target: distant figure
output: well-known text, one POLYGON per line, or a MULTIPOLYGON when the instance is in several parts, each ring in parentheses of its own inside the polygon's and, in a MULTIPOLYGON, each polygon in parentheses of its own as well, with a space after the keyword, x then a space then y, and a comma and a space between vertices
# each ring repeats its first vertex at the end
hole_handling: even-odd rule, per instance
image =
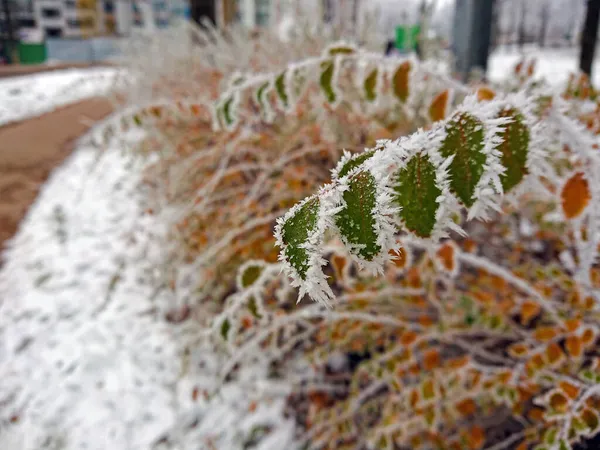
POLYGON ((393 40, 388 40, 388 41, 386 45, 385 55, 388 56, 397 56, 401 54, 401 52, 396 48, 395 43, 393 40))
POLYGON ((395 45, 393 41, 388 39, 385 52, 386 57, 391 55, 393 50, 394 50, 395 45))

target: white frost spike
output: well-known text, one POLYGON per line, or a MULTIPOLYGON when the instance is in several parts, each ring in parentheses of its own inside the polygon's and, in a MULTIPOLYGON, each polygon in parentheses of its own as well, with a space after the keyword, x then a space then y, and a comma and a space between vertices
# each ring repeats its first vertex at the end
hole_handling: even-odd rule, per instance
POLYGON ((282 263, 282 268, 292 280, 292 285, 299 288, 298 302, 305 294, 309 295, 312 299, 321 303, 331 309, 330 300, 335 297, 328 284, 325 275, 322 270, 327 261, 320 255, 325 230, 331 226, 331 212, 326 211, 323 205, 327 203, 328 194, 324 188, 319 192, 319 209, 315 229, 309 235, 307 240, 302 246, 308 254, 308 268, 305 281, 285 257, 285 250, 287 246, 283 240, 283 226, 290 219, 309 201, 314 200, 314 196, 307 198, 290 209, 283 217, 278 219, 275 229, 276 244, 281 248, 279 259, 282 263))

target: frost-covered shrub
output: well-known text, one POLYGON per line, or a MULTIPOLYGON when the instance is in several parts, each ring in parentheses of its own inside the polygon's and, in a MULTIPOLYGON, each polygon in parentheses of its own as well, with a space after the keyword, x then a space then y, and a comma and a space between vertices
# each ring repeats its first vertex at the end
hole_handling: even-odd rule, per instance
POLYGON ((475 448, 564 449, 585 441, 599 432, 600 370, 597 347, 600 270, 597 259, 600 240, 598 112, 594 91, 584 77, 574 78, 564 92, 552 90, 521 67, 506 87, 460 85, 426 63, 382 57, 343 40, 306 53, 296 61, 240 68, 234 75, 216 82, 210 77, 182 83, 204 98, 176 94, 138 109, 106 128, 106 135, 118 135, 120 128, 141 127, 151 133, 142 150, 162 156, 146 176, 155 207, 150 211, 172 226, 172 245, 162 273, 177 302, 202 314, 185 314, 211 327, 201 340, 224 356, 220 384, 227 384, 250 365, 264 368, 245 382, 292 384, 289 409, 296 421, 299 448, 475 448), (210 94, 195 85, 204 79, 211 88, 210 94))

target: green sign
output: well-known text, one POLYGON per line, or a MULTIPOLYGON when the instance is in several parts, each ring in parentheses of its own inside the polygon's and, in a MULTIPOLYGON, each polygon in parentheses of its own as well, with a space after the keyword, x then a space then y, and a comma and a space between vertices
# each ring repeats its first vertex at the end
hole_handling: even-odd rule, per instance
POLYGON ((420 25, 412 25, 410 26, 400 26, 396 27, 396 38, 395 42, 396 48, 406 51, 410 51, 415 50, 417 42, 419 37, 420 31, 420 25))

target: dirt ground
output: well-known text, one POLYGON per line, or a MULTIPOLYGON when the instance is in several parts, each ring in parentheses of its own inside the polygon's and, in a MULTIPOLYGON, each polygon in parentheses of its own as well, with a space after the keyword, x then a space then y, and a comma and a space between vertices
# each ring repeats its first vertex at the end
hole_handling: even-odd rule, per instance
POLYGON ((40 187, 53 169, 59 165, 71 152, 77 139, 87 131, 93 123, 107 116, 111 111, 111 107, 107 99, 93 98, 62 107, 54 111, 35 118, 25 120, 0 127, 0 252, 4 245, 5 241, 14 235, 21 220, 36 197, 40 187))

